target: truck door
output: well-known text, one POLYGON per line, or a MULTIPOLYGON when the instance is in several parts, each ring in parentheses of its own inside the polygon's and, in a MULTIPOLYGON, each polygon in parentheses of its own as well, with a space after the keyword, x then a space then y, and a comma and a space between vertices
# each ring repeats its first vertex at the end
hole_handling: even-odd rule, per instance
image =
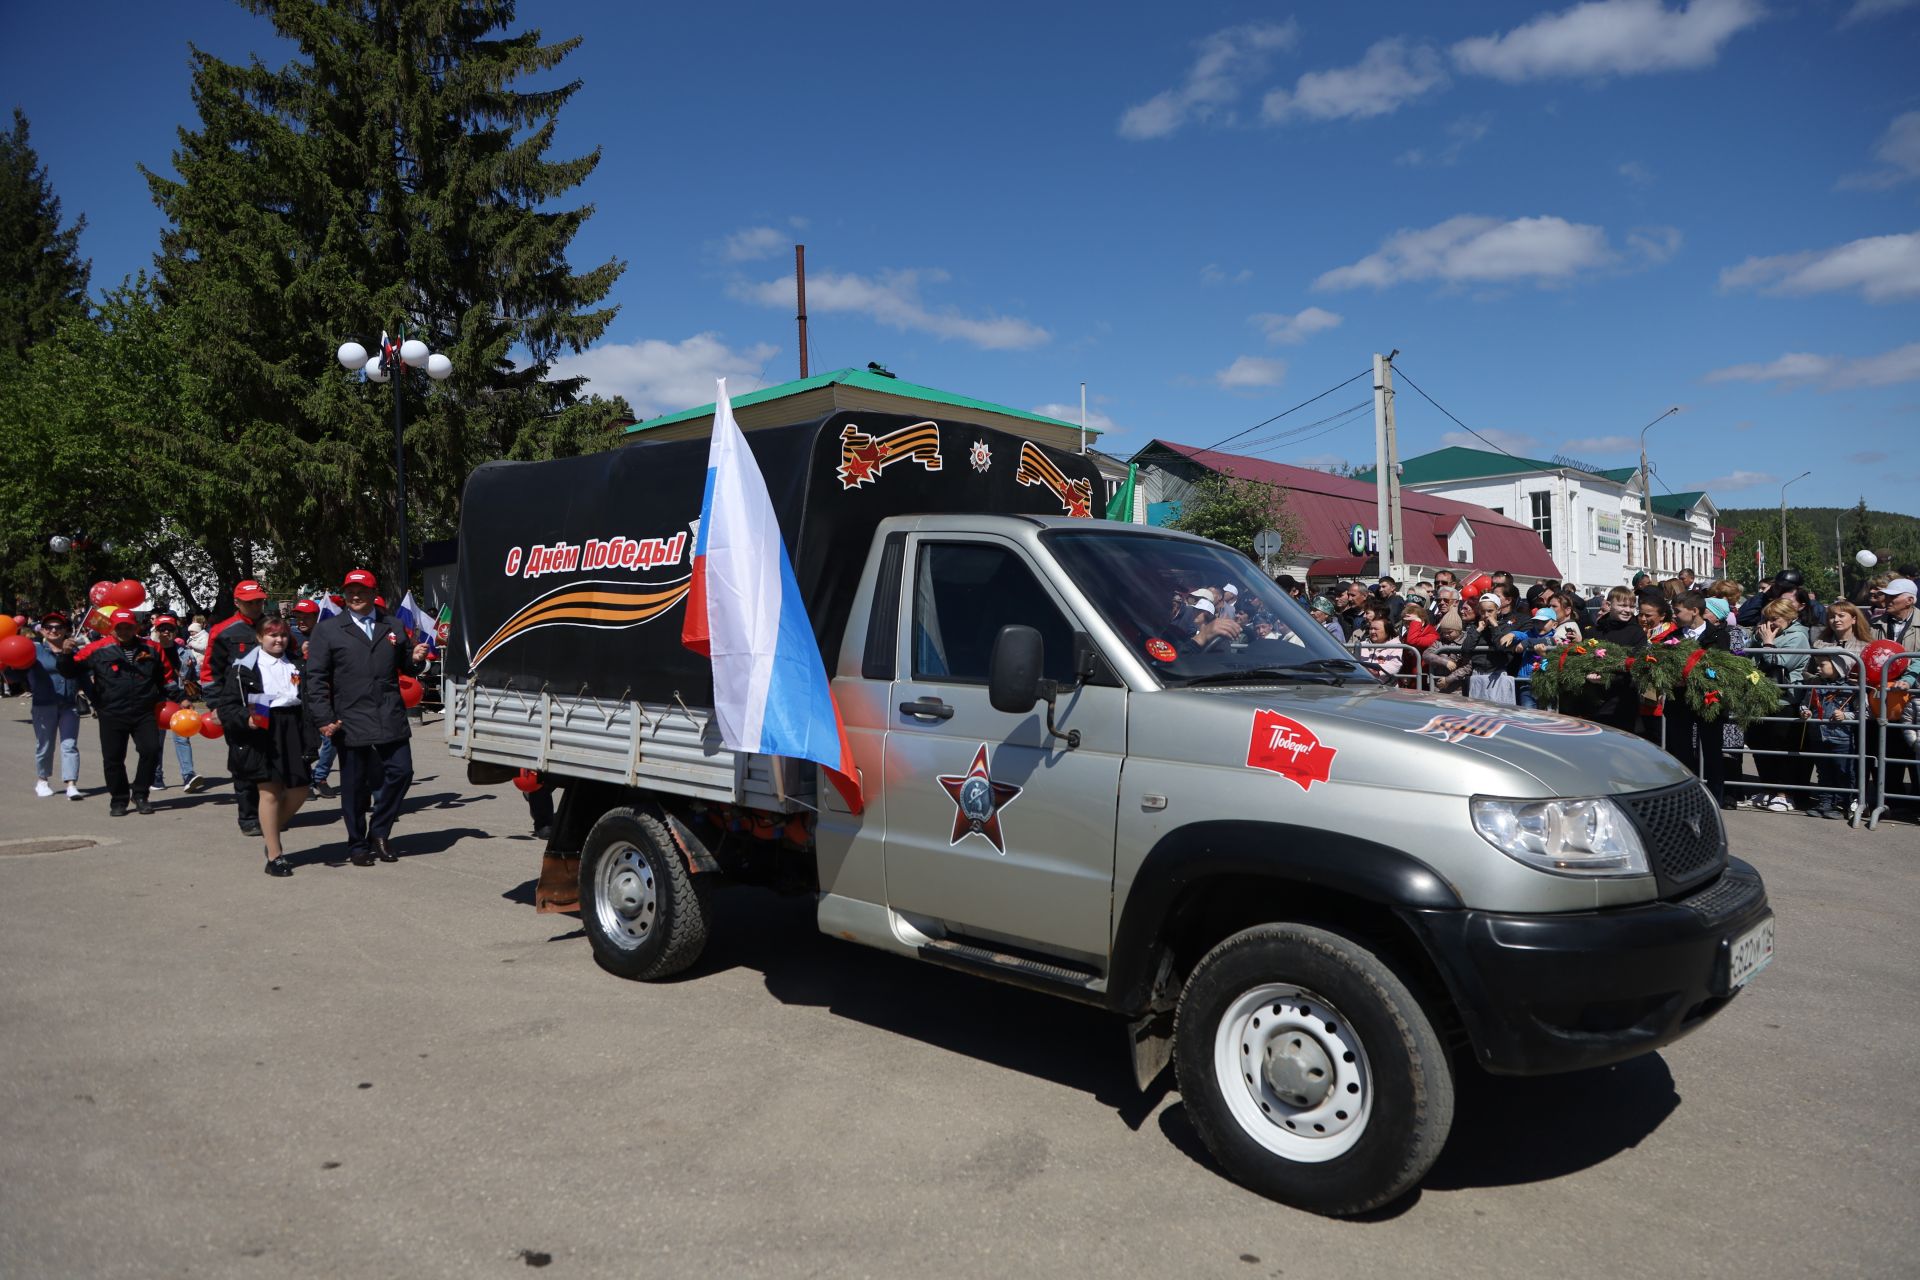
POLYGON ((988 535, 916 535, 910 543, 902 659, 894 686, 884 750, 887 821, 885 859, 888 906, 911 917, 930 918, 954 933, 1025 944, 1104 966, 1109 945, 1118 780, 1125 748, 1125 689, 1084 685, 1060 694, 1055 726, 1083 735, 1074 750, 1047 734, 1044 702, 1020 716, 994 710, 988 699, 988 673, 993 644, 1002 625, 1033 625, 1043 636, 1047 677, 1071 684, 1075 629, 1068 614, 1015 543, 988 535))

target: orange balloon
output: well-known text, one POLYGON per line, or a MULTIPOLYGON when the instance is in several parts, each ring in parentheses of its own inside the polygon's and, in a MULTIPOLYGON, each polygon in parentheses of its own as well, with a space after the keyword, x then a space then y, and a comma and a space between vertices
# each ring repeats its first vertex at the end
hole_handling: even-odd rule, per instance
POLYGON ((189 709, 181 709, 171 718, 168 726, 173 733, 183 738, 189 738, 199 734, 202 727, 202 718, 196 711, 189 709))
POLYGON ((0 615, 0 639, 11 637, 19 631, 13 616, 0 615))

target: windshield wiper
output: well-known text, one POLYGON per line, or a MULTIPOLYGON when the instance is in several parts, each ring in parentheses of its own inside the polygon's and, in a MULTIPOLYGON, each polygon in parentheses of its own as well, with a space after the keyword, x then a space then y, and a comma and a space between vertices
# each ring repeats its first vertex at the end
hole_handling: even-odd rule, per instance
POLYGON ((1370 670, 1354 659, 1330 658, 1285 665, 1242 668, 1194 677, 1183 682, 1182 687, 1235 682, 1247 678, 1310 679, 1327 677, 1336 687, 1344 684, 1344 676, 1354 668, 1364 671, 1370 670))

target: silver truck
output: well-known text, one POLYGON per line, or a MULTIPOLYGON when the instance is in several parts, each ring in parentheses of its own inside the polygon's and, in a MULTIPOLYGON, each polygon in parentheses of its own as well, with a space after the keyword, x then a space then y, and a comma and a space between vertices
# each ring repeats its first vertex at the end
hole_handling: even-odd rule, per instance
POLYGON ((1694 777, 1642 739, 1568 717, 1394 687, 1357 662, 1246 557, 1205 539, 1139 526, 1065 517, 952 514, 887 516, 857 548, 843 616, 815 626, 839 638, 827 664, 862 779, 866 810, 857 817, 811 765, 728 752, 701 703, 485 684, 485 668, 448 682, 448 746, 476 766, 535 769, 563 787, 553 851, 578 853, 581 915, 598 963, 626 978, 661 979, 697 963, 711 923, 705 888, 715 875, 780 873, 816 895, 818 928, 834 937, 1106 1008, 1123 1019, 1142 1088, 1170 1064, 1193 1125, 1229 1175, 1262 1194, 1315 1212, 1351 1216, 1395 1200, 1422 1179, 1448 1139, 1458 1071, 1547 1074, 1614 1062, 1667 1045, 1719 1012, 1773 956, 1774 923, 1760 875, 1729 853, 1719 809, 1694 777))

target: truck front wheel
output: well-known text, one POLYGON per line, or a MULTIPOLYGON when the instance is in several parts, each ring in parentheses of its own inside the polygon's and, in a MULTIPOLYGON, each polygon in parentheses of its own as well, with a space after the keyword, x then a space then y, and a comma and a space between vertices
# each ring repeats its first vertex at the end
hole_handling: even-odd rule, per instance
POLYGON ((1224 940, 1199 961, 1182 990, 1176 1017, 1175 1058, 1180 1092, 1199 1135, 1232 1178, 1261 1194, 1310 1211, 1337 1216, 1362 1213, 1398 1198, 1424 1176, 1445 1143, 1453 1112, 1453 1080, 1444 1048, 1419 1004, 1389 968, 1367 949, 1338 934, 1303 925, 1271 924, 1247 929, 1224 940))
POLYGON ((649 813, 621 807, 605 813, 591 829, 583 845, 580 862, 581 917, 598 964, 618 976, 643 980, 664 979, 695 964, 704 948, 709 931, 710 911, 705 893, 687 867, 664 824, 649 813))

